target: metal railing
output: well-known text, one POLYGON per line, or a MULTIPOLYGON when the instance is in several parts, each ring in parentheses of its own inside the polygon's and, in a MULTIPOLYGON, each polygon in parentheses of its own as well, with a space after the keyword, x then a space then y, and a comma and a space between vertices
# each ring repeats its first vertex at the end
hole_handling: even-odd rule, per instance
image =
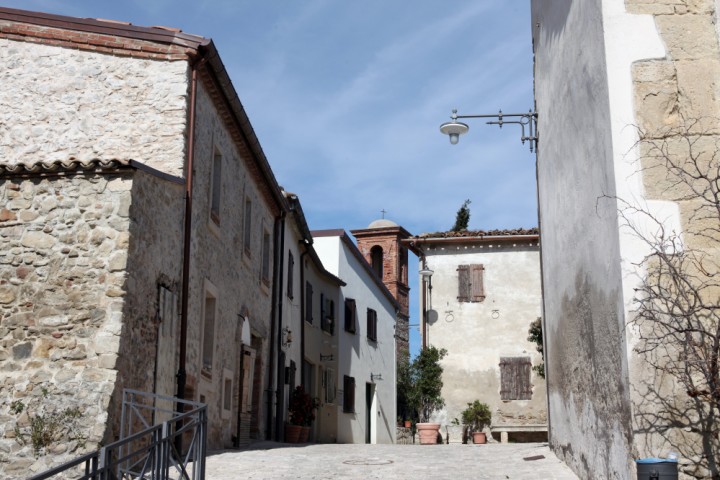
POLYGON ((126 389, 123 393, 120 440, 103 447, 98 451, 83 456, 34 476, 28 480, 45 480, 61 474, 63 478, 75 478, 81 480, 110 480, 141 479, 164 480, 168 479, 203 480, 205 472, 207 421, 207 405, 200 403, 126 389), (183 449, 181 445, 187 441, 187 447, 183 449))

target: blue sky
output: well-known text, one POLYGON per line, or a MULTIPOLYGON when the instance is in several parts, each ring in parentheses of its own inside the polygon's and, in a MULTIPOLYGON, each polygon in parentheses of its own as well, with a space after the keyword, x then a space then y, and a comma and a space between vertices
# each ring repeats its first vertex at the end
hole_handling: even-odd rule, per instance
MULTIPOLYGON (((470 132, 454 147, 438 129, 455 107, 462 114, 526 112, 532 105, 532 54, 529 0, 361 0, 114 0, 0 0, 3 6, 73 16, 120 20, 143 26, 162 25, 213 38, 280 185, 299 195, 311 229, 364 228, 382 213, 414 234, 449 229, 463 200, 471 199, 470 229, 529 227, 537 225, 535 158, 521 142, 518 126, 509 124, 501 130, 480 120, 469 120, 470 132)), ((412 323, 417 324, 417 280, 411 275, 412 323)), ((416 327, 410 338, 415 352, 419 342, 416 327)), ((411 258, 410 272, 417 270, 417 260, 411 258)))

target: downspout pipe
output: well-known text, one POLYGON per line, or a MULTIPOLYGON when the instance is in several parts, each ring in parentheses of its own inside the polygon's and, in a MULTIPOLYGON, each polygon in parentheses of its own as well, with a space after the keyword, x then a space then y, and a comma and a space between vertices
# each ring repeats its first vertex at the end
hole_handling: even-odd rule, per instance
MULTIPOLYGON (((185 399, 186 385, 187 332, 188 326, 188 310, 190 274, 191 242, 193 203, 193 180, 196 110, 198 73, 199 68, 206 62, 203 58, 191 65, 191 85, 189 102, 188 137, 186 164, 184 232, 181 298, 180 328, 179 368, 176 376, 177 382, 177 390, 176 397, 181 400, 185 399)), ((180 411, 179 403, 176 408, 180 411)))
POLYGON ((306 289, 305 274, 304 259, 308 252, 307 245, 308 239, 304 239, 299 242, 304 248, 304 250, 300 257, 299 261, 300 267, 301 291, 301 363, 300 367, 301 375, 301 380, 300 384, 304 386, 305 384, 305 369, 303 368, 303 364, 305 356, 305 324, 307 320, 306 315, 306 289))
MULTIPOLYGON (((194 153, 195 139, 196 109, 198 74, 198 70, 206 62, 204 57, 191 64, 191 81, 188 118, 188 136, 185 178, 185 198, 182 277, 181 296, 179 364, 176 376, 177 387, 176 398, 183 401, 186 396, 186 384, 187 376, 186 369, 187 349, 188 305, 190 275, 191 242, 193 203, 192 199, 193 187, 194 153)), ((177 450, 182 452, 182 436, 178 435, 175 441, 177 450)), ((175 408, 177 412, 181 412, 183 408, 181 402, 177 402, 175 408)), ((178 422, 176 429, 180 429, 182 425, 178 422)))
MULTIPOLYGON (((270 347, 268 369, 267 373, 268 377, 267 407, 266 422, 266 439, 277 439, 277 430, 273 436, 273 399, 277 400, 276 398, 279 386, 279 375, 276 379, 272 378, 280 359, 276 357, 276 335, 279 340, 282 327, 282 288, 284 268, 284 252, 285 212, 283 211, 275 220, 273 235, 273 247, 275 262, 274 261, 272 294, 273 302, 271 308, 271 320, 270 347)), ((281 342, 277 342, 278 346, 277 355, 279 356, 281 342)))

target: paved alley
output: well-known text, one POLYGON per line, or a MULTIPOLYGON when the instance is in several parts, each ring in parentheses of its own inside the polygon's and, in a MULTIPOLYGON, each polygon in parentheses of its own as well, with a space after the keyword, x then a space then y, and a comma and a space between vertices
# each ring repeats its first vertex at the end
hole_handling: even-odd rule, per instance
POLYGON ((411 445, 376 445, 328 444, 292 445, 270 442, 262 442, 246 449, 220 452, 209 454, 205 478, 213 480, 248 479, 258 480, 273 479, 421 479, 508 479, 577 480, 576 476, 550 450, 547 445, 538 443, 469 445, 456 444, 431 446, 411 445))

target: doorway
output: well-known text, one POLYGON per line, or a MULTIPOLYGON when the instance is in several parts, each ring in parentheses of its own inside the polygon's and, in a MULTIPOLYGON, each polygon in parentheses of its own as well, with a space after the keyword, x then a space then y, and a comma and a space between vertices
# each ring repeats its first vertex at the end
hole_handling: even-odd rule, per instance
POLYGON ((366 416, 366 433, 365 444, 372 444, 376 443, 376 435, 375 431, 376 427, 376 421, 375 388, 375 384, 370 383, 366 383, 366 406, 365 410, 366 416))

